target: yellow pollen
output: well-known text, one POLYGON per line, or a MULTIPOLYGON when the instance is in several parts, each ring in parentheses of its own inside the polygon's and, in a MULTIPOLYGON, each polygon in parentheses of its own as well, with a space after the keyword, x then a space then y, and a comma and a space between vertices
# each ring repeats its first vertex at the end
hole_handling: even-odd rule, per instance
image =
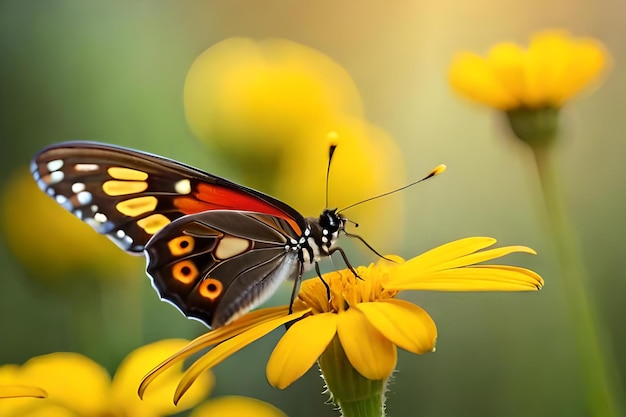
POLYGON ((324 280, 330 286, 331 298, 329 303, 325 287, 320 280, 305 281, 299 295, 300 301, 313 310, 313 315, 325 312, 340 313, 360 303, 376 301, 395 297, 398 291, 389 291, 384 289, 382 284, 386 271, 375 266, 357 268, 357 272, 360 278, 355 277, 348 269, 329 273, 324 275, 324 280))

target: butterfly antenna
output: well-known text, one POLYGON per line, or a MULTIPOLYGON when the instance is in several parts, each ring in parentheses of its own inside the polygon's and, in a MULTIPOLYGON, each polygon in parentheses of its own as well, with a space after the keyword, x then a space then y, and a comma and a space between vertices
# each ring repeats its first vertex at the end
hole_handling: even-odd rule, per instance
POLYGON ((339 210, 336 212, 338 213, 354 207, 361 204, 395 193, 410 187, 433 177, 442 173, 446 170, 446 166, 443 164, 441 164, 436 167, 426 176, 421 179, 399 188, 388 192, 383 193, 379 195, 372 197, 366 199, 350 205, 339 210))
POLYGON ((325 207, 328 208, 329 200, 329 179, 331 163, 333 158, 334 153, 338 145, 334 142, 338 136, 336 132, 330 132, 327 136, 328 139, 332 141, 329 150, 328 163, 326 177, 326 198, 325 207))

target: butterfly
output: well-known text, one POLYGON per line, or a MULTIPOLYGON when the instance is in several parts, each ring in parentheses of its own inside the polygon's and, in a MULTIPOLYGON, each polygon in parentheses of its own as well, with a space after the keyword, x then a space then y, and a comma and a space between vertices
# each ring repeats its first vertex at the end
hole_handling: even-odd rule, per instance
POLYGON ((40 151, 32 160, 31 171, 39 187, 59 204, 130 254, 145 255, 147 264, 146 271, 160 297, 176 306, 183 314, 216 328, 227 324, 267 299, 283 281, 289 278, 296 279, 291 302, 296 296, 297 285, 303 274, 315 266, 319 276, 318 262, 338 250, 345 255, 335 243, 344 230, 347 220, 334 209, 325 209, 318 218, 304 216, 288 205, 268 195, 170 159, 143 152, 101 143, 77 141, 55 144, 40 151))

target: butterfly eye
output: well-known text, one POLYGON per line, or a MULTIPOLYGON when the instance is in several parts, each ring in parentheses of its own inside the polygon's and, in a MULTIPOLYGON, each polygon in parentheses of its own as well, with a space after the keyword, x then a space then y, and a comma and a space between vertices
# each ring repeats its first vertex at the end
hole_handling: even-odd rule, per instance
POLYGON ((168 242, 168 247, 171 255, 176 256, 180 256, 188 254, 192 252, 194 248, 194 238, 190 236, 180 236, 173 239, 168 242))
POLYGON ((223 284, 219 280, 211 278, 207 278, 201 282, 198 288, 198 293, 204 298, 213 301, 218 298, 221 294, 223 289, 223 284))
POLYGON ((190 284, 194 282, 198 275, 198 269, 192 261, 188 260, 184 260, 177 263, 172 267, 172 275, 175 279, 181 283, 186 285, 190 284))

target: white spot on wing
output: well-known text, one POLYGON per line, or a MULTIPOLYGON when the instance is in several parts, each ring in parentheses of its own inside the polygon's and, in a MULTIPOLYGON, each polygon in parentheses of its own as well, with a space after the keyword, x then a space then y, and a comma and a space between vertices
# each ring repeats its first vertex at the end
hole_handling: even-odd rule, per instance
POLYGON ((55 198, 56 202, 61 205, 66 204, 64 203, 68 200, 67 199, 65 196, 58 194, 60 195, 56 195, 55 198))
MULTIPOLYGON (((77 197, 78 202, 82 205, 86 205, 92 202, 92 194, 87 191, 83 191, 78 193, 76 197, 77 197)), ((97 211, 97 206, 95 210, 92 211, 97 211)), ((92 208, 93 210, 93 205, 92 208)))
POLYGON ((76 171, 83 172, 87 172, 96 171, 100 169, 99 165, 95 164, 76 164, 74 166, 74 170, 76 171))
POLYGON ((94 215, 94 220, 99 223, 106 223, 108 219, 106 215, 102 213, 99 212, 94 215))
POLYGON ((62 168, 64 164, 63 160, 57 159, 59 160, 53 160, 48 162, 46 166, 47 166, 48 170, 52 173, 62 168))
POLYGON ((219 259, 228 259, 245 252, 250 248, 250 241, 242 238, 226 235, 219 242, 214 252, 215 257, 219 259))
POLYGON ((189 180, 188 179, 184 179, 177 182, 176 181, 175 188, 174 186, 176 192, 180 194, 189 194, 191 191, 191 185, 189 180))
POLYGON ((64 173, 61 171, 56 171, 49 174, 49 184, 54 184, 58 183, 63 180, 64 176, 64 173))
POLYGON ((74 193, 76 194, 81 192, 85 190, 85 184, 83 183, 77 182, 79 183, 74 183, 71 188, 74 193))

